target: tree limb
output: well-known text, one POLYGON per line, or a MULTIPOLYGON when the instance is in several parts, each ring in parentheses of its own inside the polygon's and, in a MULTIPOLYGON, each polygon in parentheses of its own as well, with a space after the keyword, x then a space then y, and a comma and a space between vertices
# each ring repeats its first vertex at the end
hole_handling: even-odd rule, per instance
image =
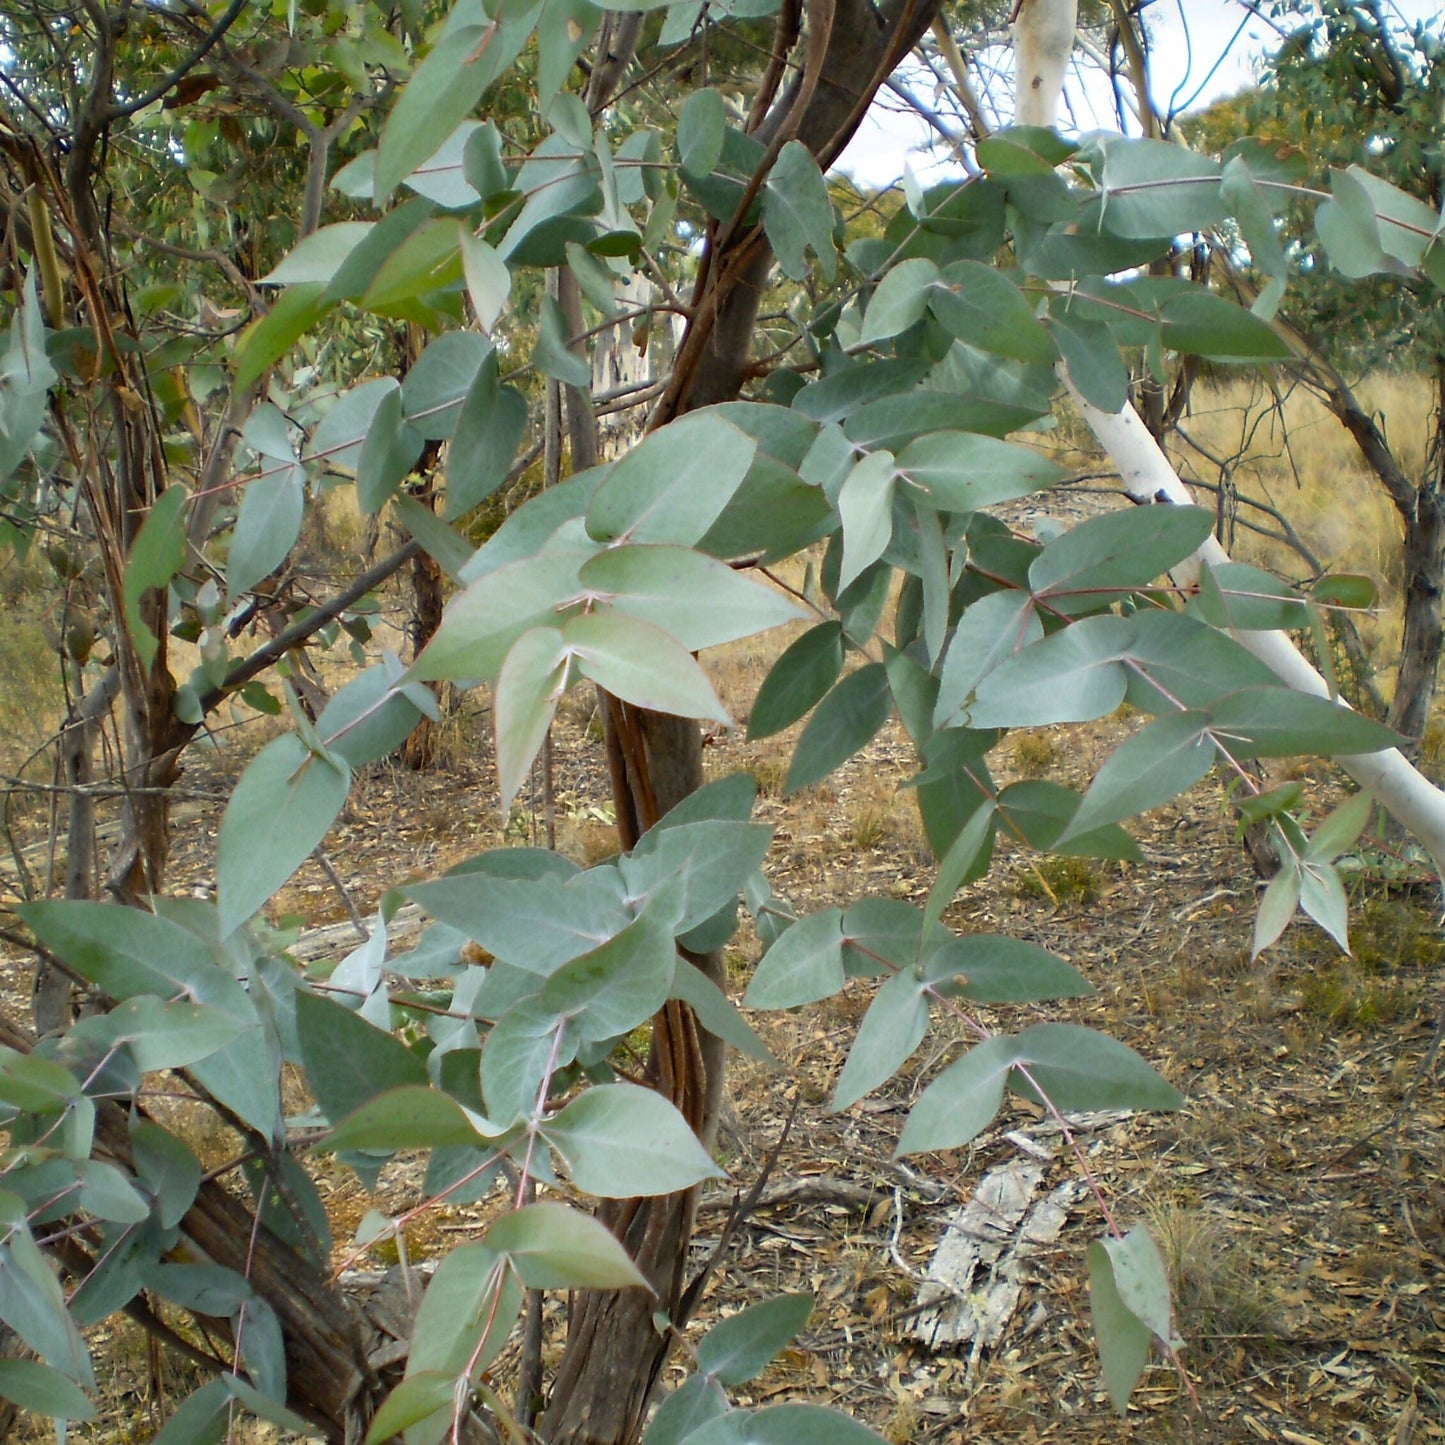
POLYGON ((246 5, 246 0, 232 0, 229 5, 198 45, 160 80, 138 97, 128 102, 108 104, 101 117, 102 124, 107 124, 134 114, 163 97, 215 47, 239 17, 246 5))

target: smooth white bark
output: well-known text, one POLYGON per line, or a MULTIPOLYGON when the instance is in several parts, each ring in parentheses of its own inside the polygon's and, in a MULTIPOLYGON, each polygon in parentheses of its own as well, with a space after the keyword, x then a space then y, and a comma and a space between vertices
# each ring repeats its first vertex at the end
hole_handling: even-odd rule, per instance
POLYGON ((1015 122, 1020 125, 1048 127, 1054 124, 1066 70, 1074 45, 1077 20, 1077 0, 1020 0, 1013 28, 1016 75, 1016 105, 1015 122))

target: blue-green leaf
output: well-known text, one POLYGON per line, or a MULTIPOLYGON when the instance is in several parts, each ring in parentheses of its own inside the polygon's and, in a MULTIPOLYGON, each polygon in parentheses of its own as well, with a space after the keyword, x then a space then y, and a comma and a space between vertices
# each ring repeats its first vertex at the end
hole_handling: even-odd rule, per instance
POLYGON ((1197 549, 1212 532, 1214 515, 1202 508, 1160 505, 1122 509, 1088 519, 1048 543, 1029 567, 1029 583, 1035 597, 1064 612, 1095 610, 1150 584, 1197 549))
POLYGON ((932 288, 940 279, 939 269, 930 259, 916 257, 900 261, 888 269, 876 288, 865 312, 860 338, 863 343, 873 343, 902 333, 922 318, 927 308, 932 288))
POLYGON ((579 583, 613 609, 638 617, 663 629, 691 652, 732 642, 807 615, 778 589, 756 583, 722 562, 682 546, 624 545, 607 548, 579 569, 579 583))
POLYGON ((502 810, 506 815, 544 742, 565 691, 570 650, 561 630, 553 627, 537 627, 523 634, 508 651, 495 686, 494 707, 498 776, 502 810))
POLYGON ((753 975, 743 1000, 746 1007, 768 1009, 791 1008, 839 993, 844 984, 842 910, 831 907, 794 922, 764 954, 753 975))
POLYGON ((833 241, 833 208, 823 176, 809 149, 798 140, 790 140, 783 146, 763 188, 762 215, 764 228, 784 274, 799 282, 808 278, 806 250, 813 250, 825 280, 832 281, 836 267, 836 251, 833 241))
POLYGON ((613 466, 600 483, 586 512, 589 535, 601 541, 661 542, 692 546, 699 541, 721 514, 752 465, 758 444, 732 423, 707 411, 685 416, 648 436, 613 466))
POLYGON ((622 1083, 589 1088, 540 1129, 542 1136, 561 1155, 577 1188, 605 1199, 669 1193, 688 1188, 706 1178, 723 1177, 677 1109, 653 1090, 622 1083))
POLYGON ((854 466, 842 483, 837 502, 843 533, 843 552, 837 587, 840 593, 886 551, 892 535, 892 507, 897 471, 892 453, 884 449, 868 454, 854 466))
MULTIPOLYGON (((328 1151, 351 1150, 389 1150, 480 1146, 485 1138, 474 1121, 453 1098, 435 1089, 416 1082, 382 1090, 338 1119, 334 1129, 314 1147, 328 1151)), ((356 1093, 360 1090, 335 1087, 335 1077, 330 1085, 338 1103, 342 1092, 356 1093)), ((408 1072, 398 1058, 397 1073, 408 1072)))
POLYGON ((713 88, 701 88, 689 93, 678 115, 676 130, 676 142, 680 166, 685 176, 695 179, 701 179, 711 174, 721 158, 726 130, 726 111, 722 95, 713 88))
POLYGON ((620 612, 599 611, 572 616, 563 626, 562 633, 579 670, 611 693, 639 707, 678 716, 712 720, 731 726, 731 720, 704 672, 687 648, 657 626, 620 612))
POLYGON ((323 839, 345 803, 350 783, 349 770, 339 758, 311 753, 295 734, 287 734, 266 745, 241 774, 221 821, 217 849, 217 872, 220 924, 223 935, 232 933, 277 891, 323 839))
POLYGON ((274 570, 283 562, 299 536, 304 506, 304 471, 294 459, 268 475, 256 477, 245 485, 233 533, 227 565, 227 591, 233 598, 248 590, 274 570))
POLYGON ((818 705, 800 737, 784 786, 789 793, 822 780, 865 746, 885 725, 891 712, 891 693, 885 664, 870 663, 843 678, 818 705))
POLYGON ((1333 756, 1367 753, 1398 746, 1402 740, 1390 729, 1328 699, 1304 694, 1283 686, 1243 688, 1220 699, 1210 709, 1210 728, 1224 746, 1260 757, 1281 757, 1310 753, 1333 756))
POLYGON ((973 702, 964 709, 964 719, 970 728, 1041 726, 1091 720, 1114 710, 1124 698, 1128 676, 1122 660, 1127 653, 1133 631, 1130 620, 1108 615, 1085 619, 1017 651, 983 677, 975 687, 973 702))
POLYGON ((748 1307, 714 1325, 697 1345, 697 1364, 699 1371, 726 1386, 734 1388, 756 1378, 779 1353, 793 1340, 806 1324, 813 1306, 813 1296, 808 1293, 785 1293, 748 1307))
POLYGON ((1121 1416, 1126 1412, 1129 1398, 1147 1363, 1152 1331, 1124 1304, 1116 1281, 1112 1256, 1102 1243, 1096 1241, 1089 1246, 1090 1295, 1095 1337, 1099 1347, 1105 1383, 1111 1400, 1121 1416))
POLYGON ((748 738, 758 740, 773 735, 797 721, 827 693, 841 674, 844 656, 841 625, 834 621, 828 621, 811 628, 789 645, 773 665, 759 690, 748 720, 748 738))
POLYGON ((964 513, 1022 496, 1061 480, 1065 474, 1053 461, 1028 447, 975 433, 949 431, 929 433, 908 444, 898 456, 897 469, 920 491, 929 505, 944 511, 964 513))
POLYGON ((1043 638, 1043 629, 1033 599, 1027 591, 1005 589, 987 595, 965 609, 945 650, 933 718, 936 728, 956 726, 969 714, 969 699, 982 678, 1015 654, 1043 638))
MULTIPOLYGON (((125 568, 123 591, 124 612, 143 668, 149 669, 158 649, 158 641, 142 616, 139 602, 147 590, 165 588, 186 563, 186 533, 182 514, 189 495, 183 486, 170 486, 157 498, 135 538, 125 568)), ((0 431, 5 423, 5 413, 0 411, 0 431)), ((0 397, 6 379, 0 375, 0 397)))
POLYGON ((1215 752, 1207 715, 1197 712, 1178 712, 1164 715, 1127 739, 1104 763, 1058 842, 1066 843, 1110 823, 1141 814, 1176 797, 1204 777, 1213 765, 1215 752))
POLYGON ((452 8, 435 42, 391 108, 379 143, 374 182, 375 199, 379 205, 397 185, 434 154, 461 121, 468 116, 491 83, 510 66, 531 34, 541 5, 503 7, 495 20, 489 18, 480 0, 462 0, 452 8))
POLYGON ((95 1409, 82 1390, 72 1381, 49 1365, 37 1361, 7 1358, 0 1361, 0 1398, 8 1399, 30 1413, 58 1421, 95 1419, 95 1409))
POLYGON ((398 1039, 373 1026, 358 1014, 329 999, 299 990, 296 996, 298 1034, 309 1087, 328 1120, 339 1122, 377 1095, 405 1085, 423 1086, 427 1083, 426 1065, 398 1039))
POLYGON ((558 1202, 547 1201, 508 1211, 487 1228, 482 1243, 507 1258, 525 1287, 540 1289, 602 1288, 606 1289, 651 1288, 616 1237, 597 1218, 558 1202))
POLYGON ((672 932, 647 911, 606 943, 562 965, 547 981, 540 996, 543 1007, 566 1017, 582 1042, 620 1037, 652 1016, 669 997, 678 960, 672 932))
POLYGON ((924 983, 915 970, 904 970, 887 979, 879 989, 860 1024, 837 1085, 830 1108, 841 1111, 892 1078, 922 1040, 927 1029, 929 1010, 924 983))
POLYGON ((422 435, 404 419, 402 392, 396 388, 381 396, 359 453, 356 466, 356 486, 358 506, 368 515, 380 509, 415 465, 423 446, 422 435))

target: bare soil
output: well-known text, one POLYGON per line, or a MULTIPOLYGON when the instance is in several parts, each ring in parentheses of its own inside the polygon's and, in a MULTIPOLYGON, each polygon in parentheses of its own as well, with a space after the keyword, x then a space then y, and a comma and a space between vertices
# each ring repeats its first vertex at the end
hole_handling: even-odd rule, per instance
MULTIPOLYGON (((1062 864, 1001 849, 990 877, 962 894, 947 918, 956 929, 1011 933, 1051 948, 1088 976, 1098 993, 1087 1001, 986 1012, 994 1028, 1062 1018, 1095 1024, 1139 1050, 1187 1096, 1179 1114, 1108 1119, 1079 1128, 1072 1149, 1036 1110, 1017 1101, 968 1150, 898 1162, 892 1152, 912 1097, 958 1049, 958 1029, 940 1022, 898 1081, 840 1115, 827 1111, 833 1083, 872 991, 859 983, 827 1007, 754 1020, 785 1068, 774 1072, 744 1061, 734 1068, 721 1150, 733 1184, 703 1198, 696 1248, 699 1264, 715 1246, 730 1204, 751 1185, 796 1103, 797 1116, 756 1208, 726 1244, 691 1338, 720 1316, 784 1289, 816 1294, 810 1325, 754 1389, 754 1401, 803 1398, 844 1408, 894 1441, 1181 1442, 1283 1441, 1296 1445, 1403 1445, 1445 1438, 1445 1100, 1432 1045, 1445 978, 1433 896, 1362 883, 1354 901, 1355 960, 1303 922, 1257 964, 1248 954, 1258 884, 1235 837, 1221 785, 1210 782, 1137 828, 1144 864, 1062 864), (919 1279, 949 1220, 986 1168, 1019 1153, 1010 1132, 1055 1151, 1043 1187, 1087 1171, 1120 1226, 1147 1219, 1173 1271, 1187 1380, 1167 1360, 1152 1363, 1122 1421, 1107 1403, 1091 1338, 1085 1248, 1104 1228, 1099 1204, 1087 1197, 1033 1268, 1015 1316, 995 1349, 931 1354, 911 1337, 919 1279)), ((541 776, 503 834, 480 712, 455 720, 442 764, 426 775, 379 765, 362 778, 326 849, 331 875, 309 862, 279 901, 311 925, 348 917, 337 885, 364 916, 384 888, 503 842, 544 841, 548 811, 541 776)), ((904 783, 913 767, 906 743, 890 733, 826 785, 791 800, 776 795, 786 747, 718 736, 707 751, 713 773, 750 768, 763 784, 757 815, 777 828, 769 866, 777 889, 803 911, 871 893, 922 901, 933 875, 904 783)), ((612 848, 608 801, 585 703, 576 705, 556 732, 551 811, 559 846, 586 863, 612 848)), ((149 1439, 156 1391, 180 1385, 121 1331, 102 1340, 108 1417, 73 1440, 149 1439)), ((1122 718, 1016 745, 1015 767, 1078 785, 1135 720, 1122 718)), ((369 1207, 395 1215, 417 1203, 418 1165, 398 1160, 372 1198, 330 1161, 320 1168, 341 1241, 369 1207)), ((200 800, 177 835, 171 887, 179 892, 209 888, 219 804, 200 800)), ((474 1231, 488 1206, 425 1212, 406 1233, 411 1257, 436 1256, 474 1231)), ((236 764, 192 755, 186 784, 223 797, 236 764)), ((739 995, 756 949, 744 937, 731 957, 739 995)), ((1306 778, 1324 808, 1337 784, 1323 764, 1306 778)), ((4 991, 13 1006, 23 978, 12 968, 4 991)))

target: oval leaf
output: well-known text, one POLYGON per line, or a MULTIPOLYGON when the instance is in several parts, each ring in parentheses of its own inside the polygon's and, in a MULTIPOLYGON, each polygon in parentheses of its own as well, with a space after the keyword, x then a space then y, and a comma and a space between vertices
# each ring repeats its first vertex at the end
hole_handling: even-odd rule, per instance
POLYGON ((666 1194, 690 1187, 706 1178, 724 1177, 674 1106, 653 1091, 628 1083, 591 1087, 542 1127, 541 1134, 565 1161, 575 1186, 588 1193, 605 1198, 666 1194))
POLYGON ((267 744, 242 773, 221 820, 217 849, 217 873, 220 925, 223 936, 232 933, 277 891, 323 839, 346 802, 350 783, 349 768, 335 760, 311 753, 295 734, 287 734, 267 744))

